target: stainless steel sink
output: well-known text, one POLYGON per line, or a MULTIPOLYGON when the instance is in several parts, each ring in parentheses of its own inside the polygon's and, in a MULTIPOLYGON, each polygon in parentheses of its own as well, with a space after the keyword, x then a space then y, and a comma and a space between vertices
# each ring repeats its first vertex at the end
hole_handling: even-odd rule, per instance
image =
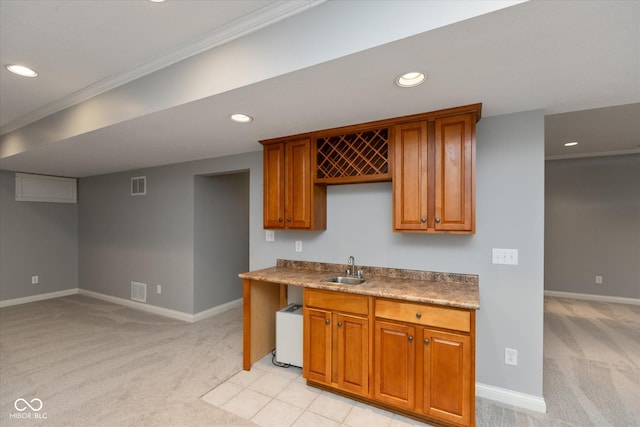
POLYGON ((321 281, 325 282, 338 283, 343 284, 354 285, 358 285, 363 283, 367 280, 366 279, 361 277, 341 276, 332 276, 321 281))

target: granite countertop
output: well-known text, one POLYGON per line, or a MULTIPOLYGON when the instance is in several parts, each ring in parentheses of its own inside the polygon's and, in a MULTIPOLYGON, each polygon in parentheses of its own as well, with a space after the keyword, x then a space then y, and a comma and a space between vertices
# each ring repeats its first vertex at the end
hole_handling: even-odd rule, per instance
POLYGON ((278 259, 276 267, 268 268, 239 274, 240 278, 304 287, 337 291, 417 302, 435 304, 470 309, 479 309, 479 296, 478 275, 473 275, 363 266, 358 266, 363 272, 363 277, 367 280, 361 285, 349 285, 327 282, 322 282, 322 280, 335 275, 344 275, 345 264, 333 264, 286 260, 278 259))

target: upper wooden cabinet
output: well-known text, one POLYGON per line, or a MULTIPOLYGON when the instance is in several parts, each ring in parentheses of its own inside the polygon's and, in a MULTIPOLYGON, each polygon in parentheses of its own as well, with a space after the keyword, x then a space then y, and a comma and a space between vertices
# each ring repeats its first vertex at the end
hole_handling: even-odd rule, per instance
POLYGON ((393 231, 437 233, 443 232, 475 234, 475 124, 479 116, 479 105, 474 110, 462 111, 455 109, 441 116, 435 116, 409 123, 398 124, 394 127, 393 170, 392 176, 393 188, 393 231))
POLYGON ((475 232, 475 176, 474 172, 475 162, 475 114, 469 113, 434 120, 435 122, 435 231, 456 231, 475 232))
POLYGON ((422 121, 413 123, 396 126, 395 131, 393 187, 394 230, 411 231, 418 231, 427 230, 427 225, 429 208, 428 201, 428 173, 429 153, 427 135, 427 122, 422 121))
POLYGON ((285 229, 322 230, 326 229, 326 187, 313 184, 311 139, 302 139, 289 141, 264 143, 264 229, 285 229))
POLYGON ((392 181, 393 195, 393 231, 407 232, 475 234, 475 124, 480 119, 481 103, 466 106, 396 118, 260 141, 264 148, 264 229, 326 230, 326 185, 392 181))

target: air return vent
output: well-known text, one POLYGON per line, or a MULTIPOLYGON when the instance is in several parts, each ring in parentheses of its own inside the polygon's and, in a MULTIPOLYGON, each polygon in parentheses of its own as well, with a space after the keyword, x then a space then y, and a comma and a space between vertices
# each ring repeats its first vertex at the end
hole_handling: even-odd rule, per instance
POLYGON ((146 176, 138 176, 140 177, 135 177, 131 178, 131 195, 133 196, 146 195, 146 176))
POLYGON ((145 303, 146 302, 147 286, 145 283, 131 282, 131 298, 132 300, 145 303))

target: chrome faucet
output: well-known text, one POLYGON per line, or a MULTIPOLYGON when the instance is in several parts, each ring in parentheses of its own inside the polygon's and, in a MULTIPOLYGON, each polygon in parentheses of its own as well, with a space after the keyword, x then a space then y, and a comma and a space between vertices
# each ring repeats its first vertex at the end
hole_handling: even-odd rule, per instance
POLYGON ((347 263, 350 267, 346 269, 346 275, 349 276, 358 277, 362 277, 362 272, 361 270, 357 270, 357 268, 355 264, 355 259, 353 256, 349 256, 347 263))

